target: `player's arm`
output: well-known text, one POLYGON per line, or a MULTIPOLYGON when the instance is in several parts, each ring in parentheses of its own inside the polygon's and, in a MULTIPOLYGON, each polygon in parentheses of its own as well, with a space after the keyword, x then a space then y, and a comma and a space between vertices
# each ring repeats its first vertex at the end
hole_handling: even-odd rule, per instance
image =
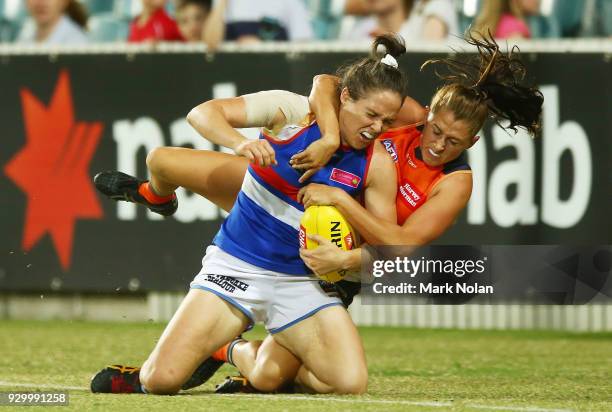
MULTIPOLYGON (((373 216, 375 220, 381 220, 397 227, 396 197, 397 193, 397 175, 395 166, 391 158, 378 141, 374 143, 373 156, 368 173, 368 178, 367 185, 364 196, 365 212, 373 216)), ((356 270, 360 268, 362 259, 362 248, 357 248, 345 254, 341 263, 344 269, 351 270, 356 270)), ((357 204, 362 211, 361 205, 357 204)), ((349 197, 352 201, 356 203, 353 199, 349 197)))
POLYGON ((427 115, 427 109, 410 96, 406 96, 404 100, 400 110, 397 115, 391 127, 391 128, 395 128, 420 123, 424 121, 427 115))
MULTIPOLYGON (((349 208, 362 214, 375 221, 384 221, 396 227, 396 212, 395 201, 397 189, 396 170, 393 161, 379 142, 375 142, 369 170, 364 195, 364 202, 368 210, 365 209, 347 193, 341 189, 319 184, 311 184, 301 190, 298 195, 298 200, 304 203, 305 207, 316 204, 335 204, 338 198, 348 202, 349 208)), ((320 246, 312 250, 301 249, 300 254, 305 263, 317 274, 328 273, 339 269, 350 270, 358 270, 361 264, 362 249, 360 248, 349 251, 343 251, 321 236, 311 236, 312 240, 318 242, 320 246)), ((351 221, 350 217, 345 214, 346 218, 351 221)), ((355 228, 360 233, 359 229, 355 228)))
POLYGON ((293 167, 300 170, 307 170, 298 181, 304 182, 308 179, 329 161, 331 157, 340 146, 340 138, 338 114, 340 103, 338 91, 339 77, 328 75, 316 75, 313 80, 313 87, 309 97, 310 108, 315 115, 321 134, 321 138, 312 143, 303 151, 293 156, 290 161, 293 167))
POLYGON ((425 245, 438 238, 454 223, 458 216, 468 203, 472 190, 472 174, 459 172, 451 175, 439 182, 426 202, 414 212, 410 216, 393 236, 398 242, 393 244, 425 245))
POLYGON ((366 187, 364 194, 364 201, 365 209, 355 202, 364 212, 370 215, 376 220, 380 220, 395 225, 397 221, 396 205, 397 185, 397 176, 395 164, 382 145, 378 140, 373 143, 373 151, 369 169, 367 176, 366 187))
POLYGON ((256 93, 228 99, 214 99, 201 104, 192 109, 187 116, 187 122, 201 135, 213 143, 232 149, 235 153, 264 166, 268 166, 276 163, 274 151, 268 142, 262 139, 253 140, 246 138, 234 128, 257 127, 264 127, 272 129, 286 123, 288 118, 293 116, 292 107, 300 104, 294 102, 301 97, 289 92, 276 90, 256 93))
POLYGON ((448 177, 440 182, 426 202, 411 215, 401 226, 377 219, 362 210, 362 208, 342 196, 337 199, 336 207, 344 214, 352 225, 368 243, 375 245, 410 245, 417 246, 427 244, 441 235, 450 227, 467 204, 472 190, 472 178, 470 173, 458 173, 448 177))
MULTIPOLYGON (((332 205, 340 208, 342 213, 352 224, 354 220, 361 219, 369 221, 383 221, 395 227, 397 219, 395 202, 397 190, 397 179, 395 166, 392 160, 380 142, 376 141, 374 145, 372 157, 365 184, 364 201, 367 210, 362 206, 346 192, 340 188, 319 184, 310 184, 302 188, 298 193, 297 200, 303 204, 305 208, 314 205, 332 205), (354 218, 352 214, 358 214, 361 218, 354 218)), ((357 228, 358 233, 362 233, 361 229, 357 228)), ((367 238, 368 243, 375 243, 367 238)))

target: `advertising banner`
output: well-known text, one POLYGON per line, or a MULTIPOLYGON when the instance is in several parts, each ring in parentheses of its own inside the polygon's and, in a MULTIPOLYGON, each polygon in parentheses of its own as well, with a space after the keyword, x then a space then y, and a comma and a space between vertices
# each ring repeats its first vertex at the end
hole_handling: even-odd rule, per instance
MULTIPOLYGON (((225 216, 213 204, 182 189, 178 190, 179 208, 175 216, 165 219, 131 203, 110 201, 96 192, 91 179, 97 172, 116 169, 146 179, 146 154, 157 146, 180 146, 217 150, 189 126, 184 117, 194 107, 211 98, 230 97, 262 90, 284 89, 307 95, 314 74, 331 73, 342 63, 362 56, 355 53, 220 53, 210 60, 197 53, 139 54, 124 55, 4 55, 0 64, 0 100, 3 148, 0 152, 0 291, 135 292, 157 290, 184 291, 201 266, 201 259, 225 216)), ((435 243, 453 245, 610 245, 612 235, 610 209, 612 106, 612 63, 602 54, 539 53, 525 55, 529 76, 536 80, 545 97, 542 135, 533 140, 521 131, 515 135, 487 123, 479 142, 469 150, 469 161, 474 173, 474 189, 470 203, 455 225, 435 243)), ((410 77, 410 94, 425 106, 439 84, 431 71, 419 72, 420 63, 437 55, 416 53, 405 56, 399 63, 410 77)), ((246 130, 247 135, 255 137, 258 131, 246 130)))

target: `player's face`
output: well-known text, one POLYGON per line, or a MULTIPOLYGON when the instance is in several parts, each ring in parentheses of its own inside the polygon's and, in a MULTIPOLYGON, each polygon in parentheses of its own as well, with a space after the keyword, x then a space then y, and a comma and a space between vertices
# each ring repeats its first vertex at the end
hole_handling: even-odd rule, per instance
POLYGON ((184 39, 189 42, 198 42, 202 40, 202 32, 207 13, 206 9, 196 4, 191 3, 184 6, 177 11, 177 22, 179 30, 184 39))
POLYGON ((472 146, 476 139, 470 133, 471 128, 469 123, 463 120, 456 120, 454 114, 449 110, 441 110, 437 113, 430 112, 425 125, 421 139, 421 149, 424 162, 429 166, 435 167, 440 166, 457 158, 465 150, 472 146))
POLYGON ((37 24, 42 25, 53 23, 63 14, 68 4, 68 0, 27 0, 26 6, 30 14, 37 24))
POLYGON ((400 95, 394 91, 386 90, 375 90, 367 93, 359 99, 356 100, 352 99, 347 89, 343 89, 340 97, 341 103, 339 116, 340 130, 340 134, 343 144, 347 145, 354 149, 363 149, 375 140, 380 134, 386 130, 393 121, 401 106, 402 101, 400 95))

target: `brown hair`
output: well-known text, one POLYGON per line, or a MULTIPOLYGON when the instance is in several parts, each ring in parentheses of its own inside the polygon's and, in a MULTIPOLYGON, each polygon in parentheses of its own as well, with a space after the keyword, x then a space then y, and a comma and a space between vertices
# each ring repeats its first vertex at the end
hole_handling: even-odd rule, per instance
POLYGON ((525 67, 518 57, 518 49, 515 45, 507 54, 500 51, 490 32, 478 40, 472 35, 465 41, 477 47, 478 57, 461 60, 452 58, 429 60, 422 65, 421 69, 431 64, 441 64, 447 71, 443 74, 435 71, 436 75, 448 83, 438 90, 432 99, 431 110, 434 114, 441 110, 451 110, 457 120, 464 120, 472 126, 471 133, 475 135, 489 115, 502 128, 515 130, 520 126, 534 136, 541 128, 541 115, 543 100, 543 95, 537 88, 522 84, 526 73, 525 67))
POLYGON ((406 18, 410 15, 414 6, 415 0, 403 0, 402 3, 402 4, 406 18))
POLYGON ((403 71, 398 68, 393 67, 381 62, 381 59, 387 54, 397 58, 406 52, 404 41, 400 36, 393 34, 387 34, 375 37, 369 57, 363 58, 351 64, 344 65, 338 69, 337 76, 341 78, 339 86, 341 91, 346 86, 352 99, 360 99, 368 92, 374 90, 391 90, 400 94, 402 101, 406 95, 407 85, 407 78, 403 71))
POLYGON ((486 33, 489 31, 495 33, 502 15, 508 13, 518 18, 523 18, 522 13, 520 9, 513 0, 486 0, 481 7, 481 9, 476 18, 473 25, 473 30, 475 35, 478 36, 482 33, 486 33))
POLYGON ((192 5, 193 4, 201 7, 207 11, 208 13, 211 9, 212 5, 212 0, 178 0, 176 4, 176 10, 179 10, 188 5, 192 5))
POLYGON ((88 15, 86 8, 79 2, 75 0, 69 0, 65 10, 65 14, 73 21, 84 29, 88 28, 87 27, 88 15))

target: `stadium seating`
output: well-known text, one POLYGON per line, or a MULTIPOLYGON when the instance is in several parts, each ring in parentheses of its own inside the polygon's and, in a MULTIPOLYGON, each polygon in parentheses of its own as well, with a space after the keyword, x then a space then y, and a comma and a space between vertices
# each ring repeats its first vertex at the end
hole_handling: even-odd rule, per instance
POLYGON ((90 17, 88 25, 89 26, 90 40, 93 42, 119 42, 124 41, 127 39, 129 28, 129 22, 125 19, 117 19, 113 13, 107 13, 105 14, 97 14, 90 17))
POLYGON ((115 5, 112 0, 81 0, 90 15, 94 15, 105 14, 113 12, 115 5))
POLYGON ((313 28, 317 39, 326 40, 332 40, 337 38, 340 28, 340 24, 341 16, 332 10, 332 0, 304 0, 311 13, 313 28))
POLYGON ((603 35, 608 36, 612 36, 612 2, 608 1, 600 0, 601 14, 603 21, 603 35))
POLYGON ((580 31, 585 3, 584 0, 556 0, 554 9, 553 10, 553 14, 558 22, 559 32, 560 30, 560 36, 565 37, 574 37, 578 35, 580 31))
POLYGON ((0 42, 10 42, 15 39, 22 24, 27 14, 22 0, 0 0, 0 42))
MULTIPOLYGON (((543 38, 607 36, 612 36, 612 0, 552 0, 552 6, 549 14, 529 17, 528 21, 534 38, 543 38)), ((90 16, 88 25, 93 42, 109 42, 126 40, 130 21, 140 13, 142 8, 141 0, 80 0, 86 8, 90 16)), ((322 40, 334 40, 338 36, 342 14, 337 10, 331 10, 334 4, 333 0, 303 0, 310 11, 316 38, 322 40)), ((14 40, 27 16, 24 0, 0 0, 0 42, 9 42, 14 40)), ((456 0, 456 9, 459 20, 459 28, 462 33, 469 27, 482 4, 483 0, 456 0)), ((168 1, 167 10, 171 15, 175 13, 173 1, 168 1)))

